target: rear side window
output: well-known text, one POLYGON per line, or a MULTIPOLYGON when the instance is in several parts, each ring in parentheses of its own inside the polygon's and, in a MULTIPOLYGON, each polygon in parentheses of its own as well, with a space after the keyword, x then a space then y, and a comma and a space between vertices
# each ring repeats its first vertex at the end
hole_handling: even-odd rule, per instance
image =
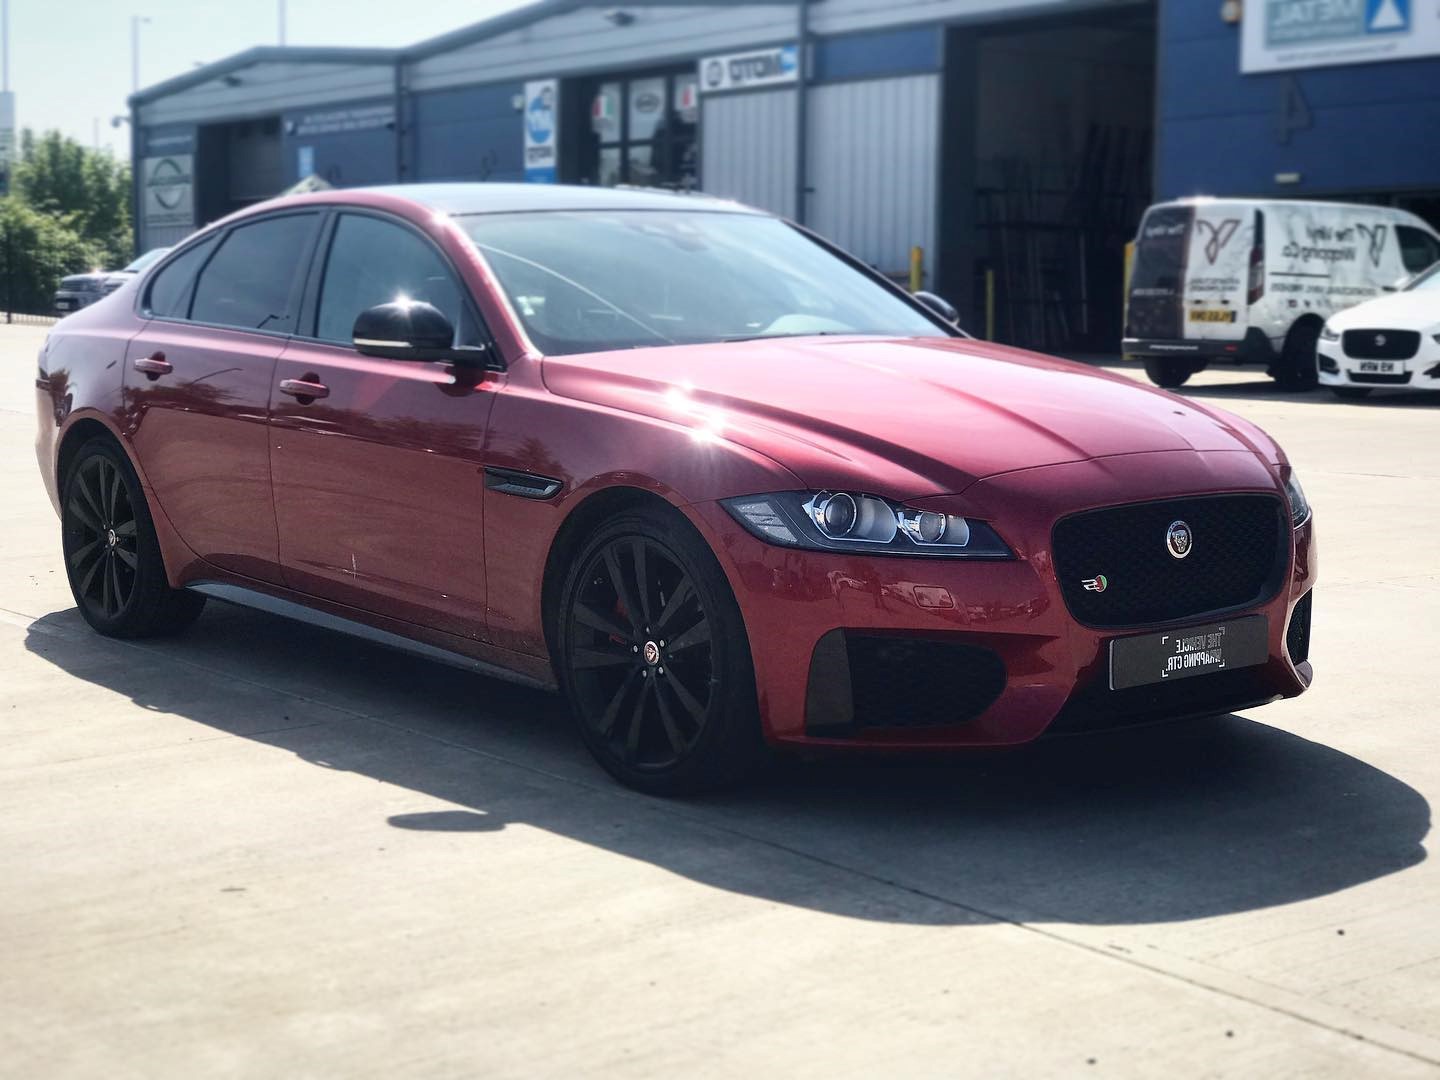
POLYGON ((291 214, 233 228, 201 273, 195 291, 190 316, 194 321, 240 328, 285 332, 291 329, 294 316, 291 303, 296 277, 318 219, 316 214, 291 214))
POLYGON ((325 341, 351 343, 356 317, 367 308, 403 299, 429 302, 443 313, 457 329, 461 345, 476 345, 468 316, 463 291, 448 263, 430 243, 404 226, 365 215, 347 214, 340 217, 330 246, 318 308, 316 336, 325 341))
POLYGON ((1396 231, 1399 242, 1402 260, 1407 272, 1413 274, 1421 272, 1440 260, 1440 242, 1424 231, 1411 226, 1397 225, 1396 231))
POLYGON ((150 286, 147 310, 154 316, 176 318, 187 317, 191 289, 196 273, 215 246, 215 238, 211 237, 189 248, 159 270, 150 286))

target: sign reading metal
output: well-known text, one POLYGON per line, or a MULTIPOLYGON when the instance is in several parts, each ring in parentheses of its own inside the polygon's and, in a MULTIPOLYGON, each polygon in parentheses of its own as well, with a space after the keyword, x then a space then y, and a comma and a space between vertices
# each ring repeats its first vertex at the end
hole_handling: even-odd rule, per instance
POLYGON ((1405 59, 1440 55, 1440 0, 1252 0, 1244 6, 1241 69, 1249 73, 1405 59))
POLYGON ((143 192, 141 217, 146 229, 182 227, 188 230, 194 227, 193 180, 193 156, 188 154, 145 158, 142 163, 143 192))
POLYGON ((709 93, 795 83, 799 75, 799 53, 795 44, 773 48, 706 58, 699 62, 700 92, 709 93))
POLYGON ((556 183, 558 158, 558 103, 559 89, 558 80, 550 79, 525 83, 523 120, 524 134, 524 162, 526 181, 534 183, 556 183))

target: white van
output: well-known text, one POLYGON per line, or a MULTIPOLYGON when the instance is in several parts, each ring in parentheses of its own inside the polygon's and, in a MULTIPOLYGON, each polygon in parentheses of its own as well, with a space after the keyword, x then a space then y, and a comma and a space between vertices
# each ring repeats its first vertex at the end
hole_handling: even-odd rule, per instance
POLYGON ((1307 388, 1317 381, 1316 344, 1327 317, 1373 297, 1440 260, 1440 235, 1416 215, 1395 208, 1324 202, 1194 198, 1153 205, 1143 217, 1137 237, 1129 287, 1123 355, 1142 360, 1153 383, 1174 389, 1213 361, 1261 365, 1286 388, 1307 388))

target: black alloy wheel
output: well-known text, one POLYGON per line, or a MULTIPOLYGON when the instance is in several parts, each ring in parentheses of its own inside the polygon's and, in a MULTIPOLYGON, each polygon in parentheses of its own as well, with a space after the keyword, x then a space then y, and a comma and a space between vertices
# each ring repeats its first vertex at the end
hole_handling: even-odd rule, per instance
POLYGON ((753 676, 747 642, 733 596, 707 545, 685 523, 660 512, 643 511, 609 524, 585 545, 566 583, 559 615, 557 665, 585 741, 603 766, 624 783, 655 794, 685 794, 734 782, 753 765, 759 744, 753 676))
POLYGON ((82 447, 71 464, 62 489, 62 548, 68 580, 81 614, 95 630, 113 637, 139 637, 175 632, 192 623, 204 606, 204 596, 169 587, 153 524, 139 481, 124 454, 110 440, 96 439, 82 447))

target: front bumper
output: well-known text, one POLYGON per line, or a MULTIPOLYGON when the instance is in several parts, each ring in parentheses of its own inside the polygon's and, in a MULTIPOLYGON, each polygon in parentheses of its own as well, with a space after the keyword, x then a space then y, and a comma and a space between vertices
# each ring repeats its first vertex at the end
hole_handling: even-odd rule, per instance
MULTIPOLYGON (((792 551, 763 543, 741 529, 717 503, 691 507, 716 546, 746 621, 765 736, 772 744, 916 749, 1020 745, 1046 733, 1136 720, 1228 711, 1302 693, 1314 675, 1308 658, 1293 660, 1286 640, 1295 606, 1311 591, 1316 575, 1313 523, 1294 531, 1283 585, 1269 601, 1223 617, 1262 613, 1268 620, 1269 656, 1263 665, 1188 679, 1180 684, 1109 691, 1109 641, 1167 626, 1101 630, 1083 626, 1069 613, 1055 576, 1049 542, 1055 520, 1081 509, 1176 497, 1238 491, 1276 493, 1270 469, 1249 453, 1180 453, 1130 455, 1003 474, 972 486, 963 499, 939 497, 918 504, 991 520, 1018 556, 1007 562, 869 557, 792 551), (936 698, 961 697, 991 675, 965 648, 1000 658, 1002 681, 977 714, 955 723, 929 721, 889 726, 855 726, 846 722, 844 674, 836 675, 837 640, 900 642, 904 647, 865 654, 895 665, 888 678, 933 681, 938 663, 963 672, 961 679, 934 683, 936 698), (928 654, 919 642, 949 648, 928 654)), ((1218 621, 1202 616, 1172 624, 1175 628, 1218 621)))
POLYGON ((1353 357, 1347 353, 1343 341, 1323 341, 1318 348, 1319 383, 1324 386, 1425 391, 1440 390, 1440 344, 1431 333, 1422 334, 1418 352, 1405 360, 1379 360, 1353 357))
POLYGON ((101 298, 102 293, 94 292, 82 292, 66 290, 60 290, 53 296, 52 307, 57 312, 70 313, 88 306, 101 298))
POLYGON ((1271 364, 1276 356, 1272 342, 1258 329, 1252 328, 1241 338, 1216 338, 1156 339, 1125 337, 1122 341, 1122 355, 1125 359, 1138 360, 1162 358, 1205 362, 1220 361, 1245 364, 1271 364))

